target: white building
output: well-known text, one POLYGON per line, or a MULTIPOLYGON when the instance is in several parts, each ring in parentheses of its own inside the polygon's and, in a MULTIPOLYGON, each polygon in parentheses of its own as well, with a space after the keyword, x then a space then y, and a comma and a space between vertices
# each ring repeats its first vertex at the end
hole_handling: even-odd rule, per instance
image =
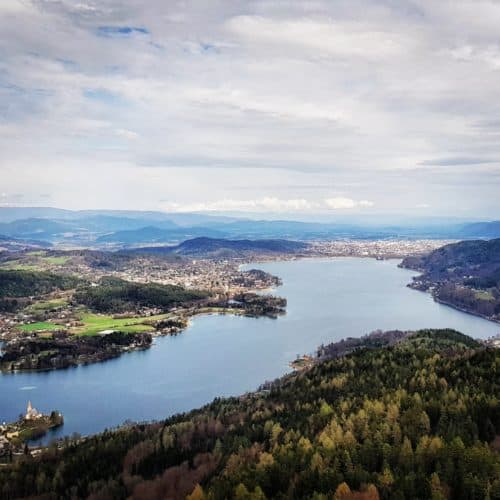
POLYGON ((39 412, 35 409, 37 408, 32 407, 31 401, 28 401, 27 410, 25 417, 25 420, 34 420, 39 418, 43 416, 39 412))

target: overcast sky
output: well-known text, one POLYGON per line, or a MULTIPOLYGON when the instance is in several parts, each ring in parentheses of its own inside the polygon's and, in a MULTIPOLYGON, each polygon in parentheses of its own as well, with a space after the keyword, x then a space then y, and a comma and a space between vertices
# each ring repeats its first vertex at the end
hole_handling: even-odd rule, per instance
POLYGON ((500 1, 475 0, 346 0, 342 1, 228 0, 0 0, 0 204, 92 208, 158 209, 184 211, 275 213, 306 217, 315 214, 401 214, 499 218, 500 208, 500 1))

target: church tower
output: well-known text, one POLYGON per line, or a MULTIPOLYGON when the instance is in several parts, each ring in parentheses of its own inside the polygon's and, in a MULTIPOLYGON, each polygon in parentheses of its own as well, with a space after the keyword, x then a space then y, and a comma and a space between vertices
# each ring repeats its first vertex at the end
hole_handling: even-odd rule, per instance
POLYGON ((32 407, 31 401, 28 401, 27 409, 25 417, 25 420, 31 420, 39 418, 41 416, 36 409, 32 407))

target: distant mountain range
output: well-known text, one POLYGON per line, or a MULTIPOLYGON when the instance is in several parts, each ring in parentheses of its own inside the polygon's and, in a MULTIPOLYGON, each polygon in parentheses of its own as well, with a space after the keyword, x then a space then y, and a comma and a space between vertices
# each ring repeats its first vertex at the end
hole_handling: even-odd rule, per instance
POLYGON ((390 224, 379 222, 375 218, 350 224, 345 217, 336 222, 306 222, 283 220, 255 220, 199 214, 172 214, 157 212, 95 210, 75 211, 47 208, 20 208, 2 207, 0 211, 0 234, 19 240, 34 240, 84 247, 122 248, 165 243, 175 244, 185 240, 200 237, 235 239, 280 239, 301 240, 354 239, 459 239, 500 237, 500 221, 481 221, 470 223, 448 222, 438 219, 420 219, 407 223, 390 224))
POLYGON ((199 227, 183 228, 175 226, 170 229, 164 229, 154 226, 146 226, 138 229, 119 231, 101 236, 96 239, 96 243, 109 244, 115 244, 134 245, 140 243, 165 243, 179 241, 192 238, 201 235, 215 237, 224 237, 224 232, 214 229, 199 227))
POLYGON ((147 225, 146 220, 151 226, 152 222, 170 221, 180 226, 190 226, 204 224, 208 224, 215 221, 218 223, 231 222, 239 219, 234 217, 230 217, 190 213, 168 213, 157 211, 110 210, 83 210, 77 211, 46 207, 0 207, 0 222, 12 222, 17 220, 34 218, 51 219, 65 221, 73 221, 100 218, 125 219, 125 220, 136 219, 143 221, 142 225, 147 225))
POLYGON ((492 221, 490 222, 480 222, 468 224, 463 227, 460 232, 464 238, 500 238, 500 221, 492 221))
POLYGON ((14 251, 32 249, 45 248, 49 248, 52 246, 50 242, 26 239, 19 239, 4 235, 0 235, 0 252, 3 248, 3 250, 14 251))

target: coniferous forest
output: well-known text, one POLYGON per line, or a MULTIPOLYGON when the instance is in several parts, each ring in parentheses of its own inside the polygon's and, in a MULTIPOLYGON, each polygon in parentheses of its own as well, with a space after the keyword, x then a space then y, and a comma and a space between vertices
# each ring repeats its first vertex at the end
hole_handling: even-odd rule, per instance
POLYGON ((309 498, 314 499, 500 499, 500 404, 499 351, 479 344, 470 338, 450 330, 422 330, 389 348, 361 349, 344 357, 318 363, 308 370, 286 376, 258 391, 238 398, 220 399, 201 409, 160 422, 131 425, 58 448, 54 444, 42 457, 28 458, 0 467, 0 497, 7 499, 25 497, 45 499, 72 498, 110 499, 115 498, 152 499, 160 498, 219 499, 309 498))

